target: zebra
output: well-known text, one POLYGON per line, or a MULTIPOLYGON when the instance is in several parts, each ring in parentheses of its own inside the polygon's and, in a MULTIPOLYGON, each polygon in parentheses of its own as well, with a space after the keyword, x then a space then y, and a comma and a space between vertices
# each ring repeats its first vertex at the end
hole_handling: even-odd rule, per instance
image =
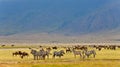
POLYGON ((95 58, 96 52, 95 50, 89 50, 91 51, 85 50, 84 49, 82 53, 84 56, 83 57, 84 59, 86 55, 88 59, 89 57, 89 56, 93 54, 94 59, 95 58))
POLYGON ((50 55, 49 51, 45 51, 43 50, 37 51, 32 49, 31 52, 31 53, 34 57, 34 60, 38 60, 41 59, 45 60, 45 56, 48 56, 49 59, 49 53, 50 55))
POLYGON ((39 53, 35 50, 34 51, 32 48, 31 53, 34 57, 34 60, 38 60, 39 53))
POLYGON ((61 51, 54 51, 53 54, 53 58, 55 58, 55 56, 58 56, 60 59, 62 55, 63 56, 65 54, 64 50, 59 50, 61 51))
POLYGON ((74 49, 73 48, 73 52, 75 59, 76 57, 76 55, 80 55, 81 58, 82 56, 82 52, 81 51, 77 51, 74 49))
POLYGON ((49 57, 50 53, 51 55, 50 50, 46 50, 46 52, 43 48, 41 51, 40 49, 40 54, 42 60, 42 58, 45 59, 46 55, 49 60, 49 57))

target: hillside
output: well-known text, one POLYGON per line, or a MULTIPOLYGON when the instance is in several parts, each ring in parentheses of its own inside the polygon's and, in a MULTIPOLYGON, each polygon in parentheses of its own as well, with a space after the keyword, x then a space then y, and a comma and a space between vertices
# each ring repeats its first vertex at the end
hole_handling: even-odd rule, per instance
MULTIPOLYGON (((41 36, 42 33, 46 34, 46 39, 51 38, 51 35, 55 35, 55 40, 58 36, 58 40, 60 36, 60 38, 64 39, 64 37, 68 37, 70 40, 69 36, 70 37, 76 36, 74 37, 82 36, 83 38, 81 39, 88 38, 85 36, 90 36, 95 34, 103 36, 101 35, 103 35, 110 34, 112 37, 111 33, 108 33, 106 32, 116 30, 113 32, 112 33, 115 33, 120 32, 119 30, 117 30, 115 29, 120 29, 120 7, 120 1, 118 0, 34 0, 0 0, 0 37, 3 39, 9 39, 9 37, 11 37, 14 39, 15 38, 11 36, 16 36, 17 39, 19 39, 19 36, 22 36, 20 37, 21 39, 25 36, 26 36, 29 38, 26 40, 31 39, 31 35, 38 37, 38 41, 41 36), (25 35, 27 34, 32 34, 29 36, 25 35), (100 34, 102 31, 102 34, 100 34), (21 34, 23 34, 22 35, 18 35, 21 34), (85 37, 83 37, 84 35, 85 37), (36 34, 38 35, 35 35, 36 34)), ((96 36, 95 38, 97 38, 96 36)))

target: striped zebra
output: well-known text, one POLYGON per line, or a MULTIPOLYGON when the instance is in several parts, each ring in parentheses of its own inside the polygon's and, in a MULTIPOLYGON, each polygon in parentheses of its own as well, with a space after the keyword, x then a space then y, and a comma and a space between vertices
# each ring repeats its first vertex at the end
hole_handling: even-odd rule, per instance
POLYGON ((87 51, 89 50, 85 50, 82 52, 84 56, 83 57, 84 59, 86 55, 88 59, 90 55, 93 55, 94 59, 96 55, 96 51, 95 50, 91 50, 87 51))
POLYGON ((47 51, 43 50, 40 50, 40 52, 42 56, 42 57, 46 57, 47 56, 48 60, 49 58, 50 53, 51 55, 50 50, 45 50, 47 51))
POLYGON ((55 56, 58 56, 60 59, 62 55, 63 56, 65 54, 64 50, 59 50, 61 51, 54 51, 53 54, 53 58, 55 58, 55 56))
POLYGON ((38 60, 39 58, 39 52, 37 52, 37 51, 32 49, 31 52, 32 56, 33 54, 34 60, 38 60))
POLYGON ((77 51, 74 49, 73 48, 73 52, 75 59, 77 54, 78 55, 81 57, 82 57, 82 52, 81 51, 77 51))
POLYGON ((45 57, 48 56, 49 58, 49 52, 47 51, 42 50, 38 51, 32 49, 31 52, 31 53, 34 57, 34 60, 38 60, 41 59, 45 60, 45 57))

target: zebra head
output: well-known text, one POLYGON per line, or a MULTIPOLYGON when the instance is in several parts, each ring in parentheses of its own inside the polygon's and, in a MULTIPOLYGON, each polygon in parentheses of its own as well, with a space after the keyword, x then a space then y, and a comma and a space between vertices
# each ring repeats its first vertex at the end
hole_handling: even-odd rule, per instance
POLYGON ((65 54, 64 50, 60 50, 61 55, 62 54, 65 54))
POLYGON ((37 51, 32 49, 31 51, 31 55, 32 53, 34 55, 37 51))

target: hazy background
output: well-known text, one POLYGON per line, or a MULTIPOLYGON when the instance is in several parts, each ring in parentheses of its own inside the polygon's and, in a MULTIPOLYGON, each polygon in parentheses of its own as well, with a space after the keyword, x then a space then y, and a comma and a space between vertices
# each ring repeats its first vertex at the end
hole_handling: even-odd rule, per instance
POLYGON ((0 42, 119 42, 120 40, 120 0, 0 0, 0 42))

